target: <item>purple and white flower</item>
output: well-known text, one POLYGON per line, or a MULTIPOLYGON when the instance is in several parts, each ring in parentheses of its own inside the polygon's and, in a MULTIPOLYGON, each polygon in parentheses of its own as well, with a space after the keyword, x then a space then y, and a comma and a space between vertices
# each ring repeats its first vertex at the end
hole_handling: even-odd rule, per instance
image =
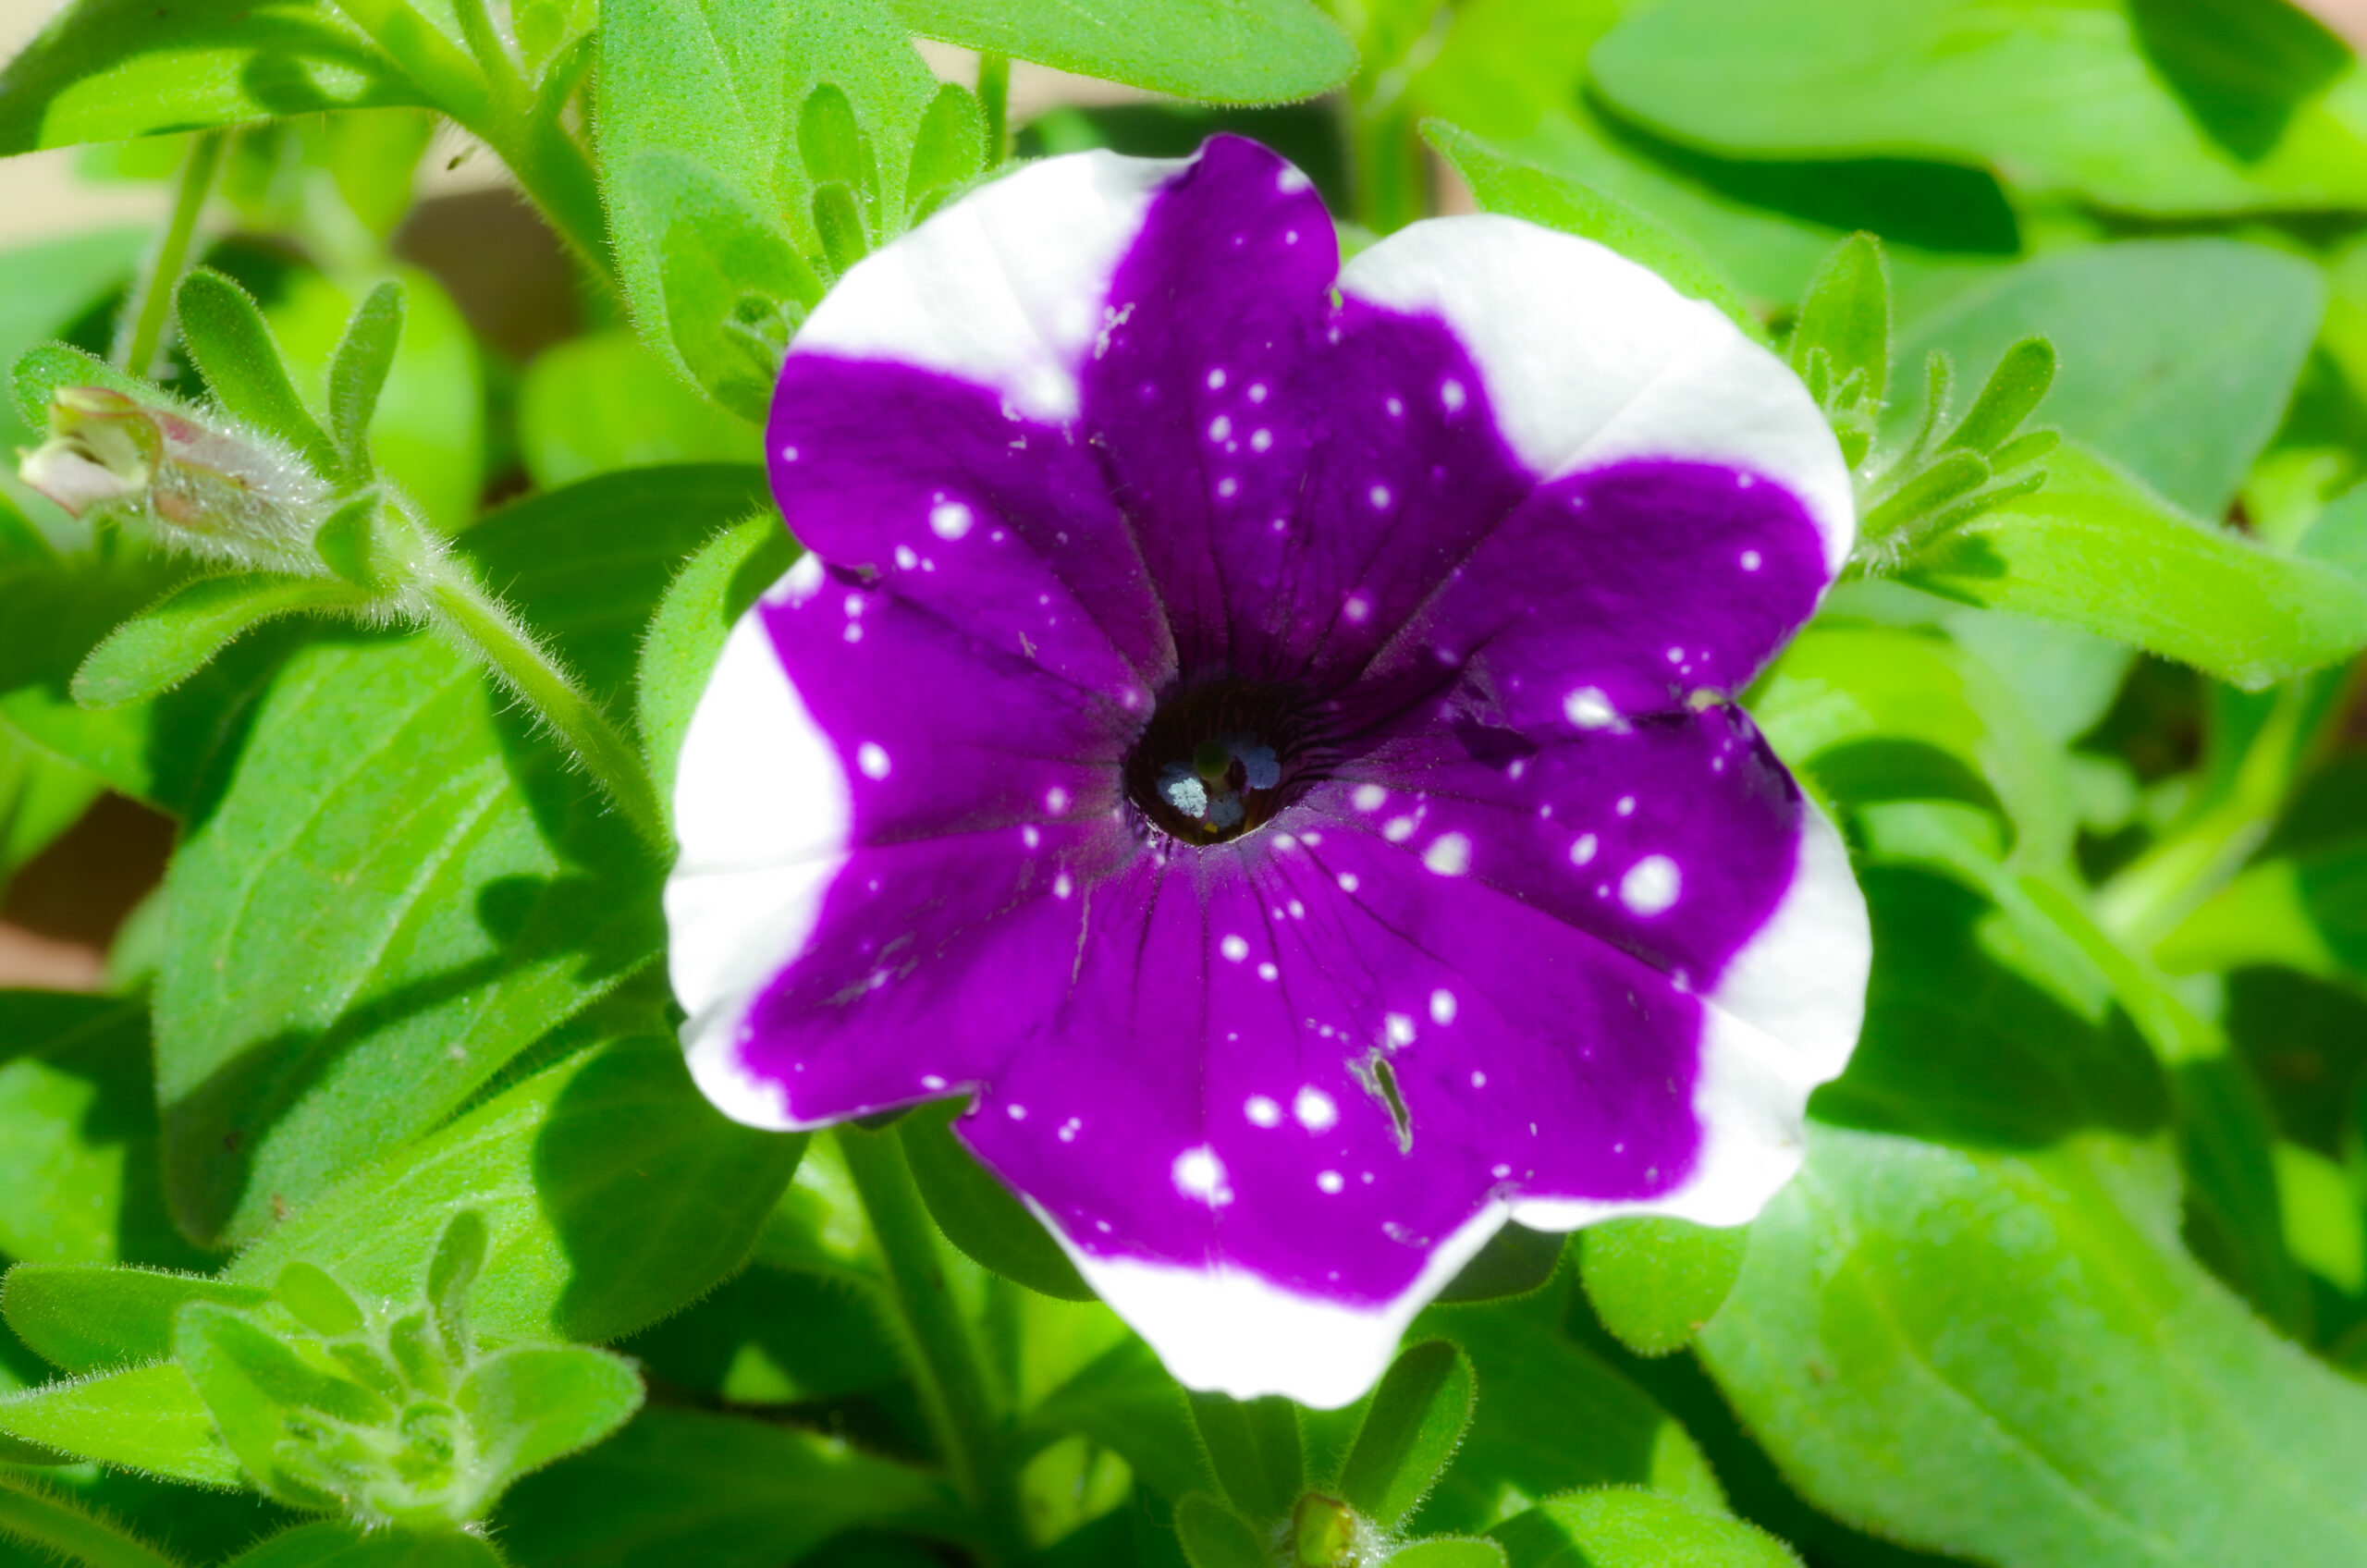
POLYGON ((1254 143, 1221 138, 1181 163, 1087 153, 1037 163, 979 190, 851 271, 804 325, 782 371, 767 438, 777 499, 807 554, 733 630, 682 747, 668 917, 692 1070, 719 1107, 753 1125, 799 1129, 941 1096, 969 1096, 959 1135, 1047 1222, 1093 1285, 1190 1385, 1340 1405, 1380 1373, 1408 1320, 1507 1219, 1554 1231, 1637 1212, 1741 1223, 1797 1169, 1806 1096, 1842 1069, 1858 1035, 1870 943, 1843 846, 1733 700, 1813 608, 1853 543, 1850 480, 1828 426, 1796 377, 1719 313, 1601 247, 1498 215, 1419 222, 1340 266, 1332 222, 1303 175, 1254 143))

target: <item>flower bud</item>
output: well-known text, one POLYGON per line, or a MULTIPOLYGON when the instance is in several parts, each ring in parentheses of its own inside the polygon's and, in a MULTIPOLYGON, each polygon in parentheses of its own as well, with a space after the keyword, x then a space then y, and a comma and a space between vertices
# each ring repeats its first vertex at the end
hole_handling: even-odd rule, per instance
POLYGON ((48 441, 20 457, 19 478, 75 516, 90 513, 149 525, 164 543, 201 555, 298 571, 317 571, 306 545, 335 500, 332 491, 293 453, 214 410, 186 412, 101 386, 62 386, 51 396, 48 441))

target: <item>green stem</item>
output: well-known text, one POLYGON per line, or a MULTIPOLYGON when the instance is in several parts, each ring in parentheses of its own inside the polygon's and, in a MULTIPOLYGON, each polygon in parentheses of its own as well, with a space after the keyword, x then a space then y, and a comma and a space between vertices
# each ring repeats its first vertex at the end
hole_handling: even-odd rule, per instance
POLYGON ((166 230, 135 286, 112 357, 117 366, 139 375, 148 375, 159 352, 178 282, 185 267, 198 221, 218 169, 227 141, 227 132, 214 130, 200 133, 192 143, 182 170, 175 204, 166 230))
POLYGON ((988 169, 1000 166, 1009 154, 1008 137, 1008 102, 1010 62, 1005 55, 983 52, 978 59, 976 90, 986 114, 988 149, 987 165, 988 169))
MULTIPOLYGON (((337 0, 341 9, 413 79, 434 105, 494 150, 559 236, 604 280, 613 281, 614 270, 597 185, 588 157, 563 128, 539 117, 487 21, 484 30, 499 64, 487 70, 418 15, 405 0, 337 0)), ((463 6, 463 30, 471 27, 463 6)))
POLYGON ((108 1522, 41 1488, 12 1479, 0 1479, 0 1538, 11 1539, 89 1568, 178 1568, 174 1560, 108 1522))
POLYGON ((990 1542, 1014 1546, 1016 1531, 1002 1516, 995 1462, 1000 1425, 977 1344, 950 1291, 935 1231, 914 1181, 901 1140, 893 1130, 874 1133, 842 1125, 835 1131, 843 1160, 865 1211, 884 1263, 890 1300, 914 1354, 914 1372, 923 1403, 955 1488, 986 1529, 990 1542))
POLYGON ((461 568, 448 561, 432 570, 422 585, 435 621, 477 656, 550 726, 648 844, 661 854, 670 851, 670 836, 663 808, 638 753, 557 660, 547 653, 461 568))
POLYGON ((1350 93, 1342 110, 1349 118, 1347 139, 1353 162, 1353 202, 1357 221, 1377 235, 1386 235, 1424 215, 1428 202, 1428 175, 1424 150, 1410 115, 1394 106, 1375 111, 1350 93))

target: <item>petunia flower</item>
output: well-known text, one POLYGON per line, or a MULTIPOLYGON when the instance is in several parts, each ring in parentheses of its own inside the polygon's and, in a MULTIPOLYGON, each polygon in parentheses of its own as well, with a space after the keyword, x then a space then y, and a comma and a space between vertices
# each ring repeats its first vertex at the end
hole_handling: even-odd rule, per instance
POLYGON ((1087 1280, 1189 1385, 1338 1406, 1370 1384, 1410 1318, 1508 1219, 1551 1231, 1644 1212, 1727 1225, 1748 1220, 1799 1165, 1805 1097, 1844 1066, 1859 1027, 1870 935, 1843 848, 1734 699, 1813 608, 1853 542, 1850 483, 1832 434, 1797 379, 1723 317, 1602 247, 1497 215, 1418 222, 1340 266, 1332 222, 1303 175, 1255 143, 1221 137, 1181 163, 1088 153, 1043 161, 979 190, 851 271, 805 324, 782 370, 767 436, 775 496, 807 555, 733 628, 680 757, 670 962, 694 1076, 729 1115, 764 1128, 804 1128, 940 1096, 969 1099, 958 1135, 1049 1225, 1087 1280))

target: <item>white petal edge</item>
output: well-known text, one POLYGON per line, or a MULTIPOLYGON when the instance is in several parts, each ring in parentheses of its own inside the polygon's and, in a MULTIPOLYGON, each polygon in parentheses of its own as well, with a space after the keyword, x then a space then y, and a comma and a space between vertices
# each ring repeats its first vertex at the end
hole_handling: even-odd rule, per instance
POLYGON ((1797 1173, 1804 1158, 1805 1107, 1811 1092, 1844 1070, 1860 1032, 1871 951, 1870 922, 1840 835, 1810 802, 1805 805, 1796 876, 1772 918, 1731 964, 1706 1005, 1702 1064, 1693 1103, 1705 1137, 1695 1169, 1680 1187, 1652 1199, 1608 1201, 1515 1198, 1490 1203, 1443 1242, 1404 1293, 1377 1308, 1294 1293, 1244 1268, 1196 1269, 1135 1259, 1098 1257, 1076 1246, 1044 1208, 1022 1195, 1101 1299, 1146 1341, 1179 1382, 1244 1399, 1279 1393, 1313 1408, 1339 1408, 1362 1396, 1386 1371, 1410 1322, 1510 1219, 1539 1231, 1564 1231, 1620 1217, 1658 1214, 1722 1228, 1746 1223, 1797 1173))
MULTIPOLYGON (((851 816, 850 785, 833 742, 816 726, 785 673, 757 606, 735 623, 687 729, 678 764, 674 804, 679 856, 664 889, 670 982, 689 1017, 681 1034, 693 1080, 734 1121, 781 1131, 803 1128, 789 1106, 785 1085, 750 1074, 739 1056, 740 1036, 747 1008, 810 938, 828 887, 844 860, 851 816)), ((765 594, 766 602, 797 601, 821 589, 825 581, 819 559, 807 555, 765 594)))
POLYGON ((1704 1139, 1694 1170, 1679 1187, 1648 1201, 1613 1203, 1537 1198, 1516 1201, 1510 1218, 1539 1230, 1566 1231, 1621 1216, 1650 1213, 1722 1228, 1748 1222, 1796 1172, 1804 1159, 1806 1107, 1811 1092, 1844 1071, 1860 1035, 1871 956, 1870 923, 1839 833, 1812 802, 1805 802, 1795 878, 1772 917, 1728 966, 1716 988, 1704 998, 1705 1031, 1693 1105, 1704 1139))
POLYGON ((1027 1205, 1060 1243, 1097 1294, 1150 1346, 1169 1373, 1190 1389, 1221 1392, 1240 1400, 1278 1393, 1315 1409, 1337 1409, 1363 1396, 1387 1369, 1409 1324, 1502 1226, 1509 1206, 1493 1202, 1443 1241, 1405 1293, 1376 1308, 1297 1294, 1245 1269, 1197 1269, 1136 1259, 1098 1257, 1076 1247, 1043 1208, 1029 1198, 1027 1205))
POLYGON ((1079 372, 1106 328, 1107 300, 1114 273, 1139 232, 1155 194, 1192 160, 1150 160, 1096 151, 1056 157, 1025 166, 961 199, 850 270, 808 318, 790 351, 900 362, 992 387, 1016 410, 1039 421, 1066 423, 1079 411, 1079 372))
POLYGON ((1782 485, 1800 500, 1821 534, 1828 571, 1837 572, 1855 540, 1855 506, 1849 473, 1826 420, 1796 375, 1713 306, 1684 297, 1656 274, 1600 244, 1500 214, 1466 214, 1418 221, 1360 253, 1342 271, 1342 292, 1384 309, 1440 319, 1455 334, 1478 366, 1499 425, 1515 456, 1546 480, 1623 459, 1656 458, 1715 462, 1748 472, 1782 485))

